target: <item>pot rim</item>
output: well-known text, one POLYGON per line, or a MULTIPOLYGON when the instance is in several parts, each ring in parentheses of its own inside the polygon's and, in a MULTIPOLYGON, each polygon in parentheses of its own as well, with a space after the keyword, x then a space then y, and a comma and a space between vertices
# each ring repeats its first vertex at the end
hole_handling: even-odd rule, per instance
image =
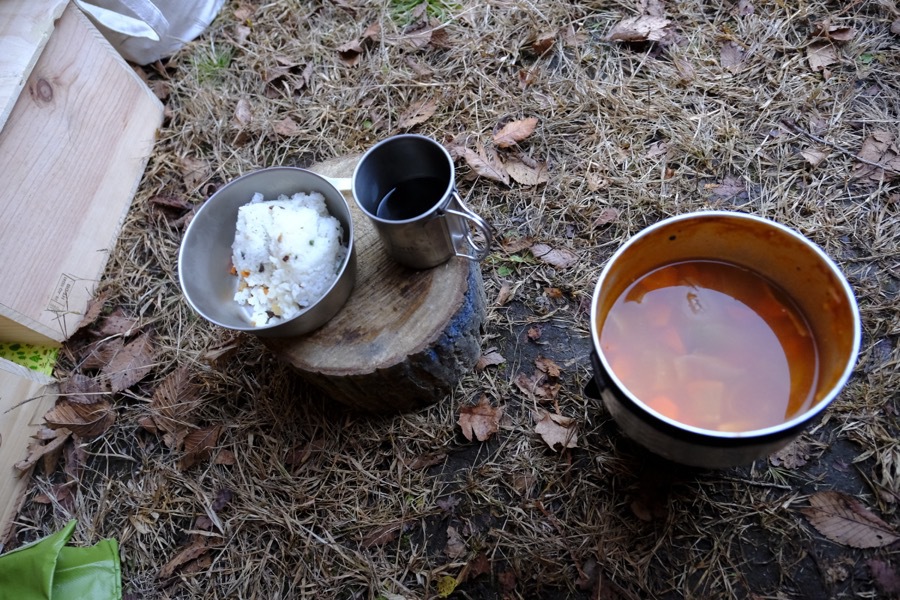
POLYGON ((745 213, 716 210, 692 212, 665 218, 641 230, 623 243, 607 261, 594 288, 591 307, 591 334, 593 348, 598 357, 606 376, 629 402, 645 417, 658 420, 673 428, 689 433, 725 440, 771 437, 800 427, 820 414, 834 399, 850 378, 858 357, 861 340, 861 328, 858 305, 854 293, 843 274, 831 258, 817 245, 795 230, 769 219, 745 213), (614 372, 601 349, 597 322, 598 297, 612 267, 636 242, 657 230, 680 221, 710 217, 754 221, 776 229, 798 240, 815 253, 836 277, 850 306, 853 317, 853 339, 851 352, 843 371, 827 395, 808 410, 777 425, 748 431, 730 432, 708 429, 685 424, 671 418, 653 409, 631 393, 614 372))

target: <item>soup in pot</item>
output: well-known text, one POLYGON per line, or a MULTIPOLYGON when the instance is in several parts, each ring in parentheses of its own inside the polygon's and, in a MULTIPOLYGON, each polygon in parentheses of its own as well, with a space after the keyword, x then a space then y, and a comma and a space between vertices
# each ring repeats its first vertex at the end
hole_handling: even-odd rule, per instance
POLYGON ((819 360, 813 335, 802 313, 782 290, 757 273, 730 263, 708 260, 691 260, 662 266, 635 281, 617 299, 599 326, 601 349, 613 373, 630 393, 654 410, 680 423, 705 429, 736 432, 756 430, 782 423, 812 407, 819 360))

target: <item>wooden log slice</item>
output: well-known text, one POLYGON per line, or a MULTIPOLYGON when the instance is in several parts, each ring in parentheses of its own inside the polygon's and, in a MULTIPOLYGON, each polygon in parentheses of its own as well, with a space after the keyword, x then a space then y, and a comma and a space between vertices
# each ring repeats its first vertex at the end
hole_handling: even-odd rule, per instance
MULTIPOLYGON (((458 257, 431 269, 415 270, 399 265, 388 257, 371 222, 358 207, 349 192, 344 192, 351 209, 358 266, 356 284, 346 304, 334 318, 321 328, 304 336, 293 338, 268 338, 262 340, 275 354, 293 366, 301 377, 344 405, 366 412, 389 412, 409 410, 428 405, 446 396, 465 373, 471 370, 480 355, 480 336, 485 317, 485 296, 479 263, 458 257)), ((309 169, 328 177, 350 178, 359 156, 319 164, 309 169)))

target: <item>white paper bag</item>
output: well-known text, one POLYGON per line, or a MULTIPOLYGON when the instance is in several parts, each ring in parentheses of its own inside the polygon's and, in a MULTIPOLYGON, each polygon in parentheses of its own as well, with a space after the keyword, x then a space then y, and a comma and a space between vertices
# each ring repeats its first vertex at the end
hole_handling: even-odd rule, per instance
POLYGON ((225 0, 74 0, 75 4, 87 14, 102 33, 126 60, 142 65, 148 64, 173 54, 185 44, 200 35, 218 14, 225 0))

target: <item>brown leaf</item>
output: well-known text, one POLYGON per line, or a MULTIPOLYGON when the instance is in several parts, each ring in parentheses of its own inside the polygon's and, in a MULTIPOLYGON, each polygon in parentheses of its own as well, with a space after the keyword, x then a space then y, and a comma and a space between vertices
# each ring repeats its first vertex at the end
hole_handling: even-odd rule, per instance
POLYGON ((527 336, 530 341, 536 341, 540 339, 542 334, 542 330, 540 326, 535 325, 528 328, 527 332, 527 336))
POLYGON ((788 469, 796 469, 806 465, 810 457, 809 452, 809 444, 800 437, 777 452, 769 456, 769 461, 772 465, 777 467, 782 466, 788 469))
POLYGON ((853 39, 856 34, 856 30, 852 27, 832 25, 828 19, 818 24, 812 32, 811 36, 815 37, 838 42, 847 42, 853 39))
POLYGON ((476 363, 475 370, 480 372, 489 366, 502 364, 507 361, 500 353, 495 350, 486 353, 481 356, 476 363))
POLYGON ((666 143, 662 141, 657 141, 650 145, 647 152, 646 158, 651 159, 656 158, 660 156, 664 156, 668 152, 668 147, 666 143))
POLYGON ((801 151, 801 154, 811 166, 816 167, 829 156, 829 152, 813 148, 809 148, 809 149, 801 151))
POLYGON ((561 373, 560 367, 550 358, 540 356, 535 359, 534 363, 537 369, 551 378, 559 378, 561 373))
POLYGON ((370 24, 364 31, 361 37, 364 40, 377 41, 381 34, 382 29, 381 24, 377 21, 370 24))
POLYGON ((883 560, 878 558, 872 558, 867 561, 871 574, 872 580, 877 588, 885 598, 896 598, 900 597, 900 571, 883 560))
POLYGON ((838 55, 833 45, 828 42, 814 42, 807 47, 807 59, 811 69, 815 72, 821 72, 828 66, 838 61, 838 55))
POLYGON ((230 503, 234 496, 234 492, 228 488, 220 488, 217 492, 216 497, 211 506, 213 511, 217 513, 220 512, 230 503))
POLYGON ((287 137, 291 137, 301 135, 304 131, 303 127, 290 117, 289 117, 273 122, 273 130, 276 134, 287 137))
POLYGON ((165 565, 161 568, 158 578, 164 580, 168 579, 173 576, 178 569, 199 558, 208 553, 211 549, 210 545, 206 538, 201 537, 193 540, 191 544, 182 550, 165 565))
POLYGON ((731 176, 726 176, 721 183, 707 184, 704 187, 712 192, 713 195, 722 199, 728 199, 739 196, 746 193, 746 189, 744 183, 741 179, 731 176))
POLYGON ((744 51, 735 41, 725 41, 720 48, 720 63, 723 68, 733 73, 738 72, 744 59, 744 51))
POLYGON ((377 546, 381 546, 394 541, 398 538, 403 528, 403 522, 394 522, 377 528, 364 537, 360 542, 363 548, 369 548, 377 546))
POLYGON ((499 424, 505 410, 504 406, 492 407, 486 395, 482 395, 477 405, 464 406, 460 408, 458 422, 466 439, 472 441, 473 437, 482 442, 487 440, 499 431, 499 424))
POLYGON ((667 19, 655 16, 646 15, 635 17, 627 18, 617 24, 610 33, 608 39, 612 41, 636 42, 647 41, 658 41, 664 38, 668 32, 667 27, 671 22, 667 19))
POLYGON ((513 146, 530 136, 535 130, 538 123, 538 119, 534 117, 529 117, 521 120, 510 121, 493 134, 493 140, 498 147, 503 148, 508 148, 513 146))
POLYGON ((534 257, 558 269, 567 269, 579 261, 578 256, 572 252, 566 249, 555 249, 545 244, 535 244, 531 246, 531 251, 534 257))
POLYGON ((900 172, 900 151, 895 143, 894 135, 886 131, 875 131, 864 141, 857 158, 882 165, 887 169, 882 169, 863 163, 855 165, 853 171, 853 177, 857 179, 866 179, 876 182, 881 181, 882 176, 886 182, 894 179, 900 172))
POLYGON ((186 470, 203 460, 208 459, 217 446, 219 436, 222 430, 222 425, 215 425, 191 431, 184 439, 184 445, 185 455, 179 463, 180 470, 186 470))
POLYGON ((176 433, 184 426, 188 416, 199 405, 200 393, 200 387, 193 381, 189 367, 185 365, 170 373, 157 387, 154 391, 149 407, 154 422, 158 428, 167 433, 176 433))
POLYGON ((415 470, 419 470, 440 464, 447 458, 447 452, 438 452, 436 453, 419 456, 414 459, 407 464, 408 468, 415 470))
POLYGON ((468 166, 479 176, 508 185, 509 183, 509 175, 499 160, 494 153, 481 148, 481 152, 477 152, 467 147, 461 146, 452 146, 452 153, 463 158, 468 166))
POLYGON ((434 98, 429 98, 412 104, 409 108, 400 118, 398 124, 398 128, 409 128, 424 122, 436 113, 437 103, 434 98))
POLYGON ((122 335, 126 337, 132 336, 138 325, 138 321, 135 319, 126 315, 123 309, 119 308, 112 312, 109 316, 105 317, 96 331, 97 334, 105 337, 117 335, 122 335))
POLYGON ((576 429, 576 423, 574 419, 560 415, 552 413, 542 409, 539 409, 532 414, 535 422, 535 432, 538 433, 551 449, 556 450, 558 445, 560 449, 571 448, 576 448, 578 436, 576 429))
POLYGON ((504 163, 504 167, 511 178, 517 182, 525 186, 533 186, 545 183, 549 180, 549 171, 546 162, 541 161, 537 161, 528 157, 520 156, 518 157, 511 157, 504 163))
POLYGON ((149 332, 143 334, 122 348, 100 372, 108 378, 112 392, 119 392, 127 389, 145 377, 153 368, 156 348, 152 336, 149 332))
POLYGON ((109 298, 109 292, 104 292, 92 297, 89 302, 84 314, 75 331, 77 331, 94 324, 94 323, 100 315, 105 305, 109 298))
POLYGON ((65 428, 84 439, 93 439, 103 434, 112 426, 116 419, 116 411, 108 401, 102 400, 89 404, 81 404, 70 402, 66 400, 60 400, 55 407, 44 416, 49 428, 65 428))
POLYGON ((529 46, 532 53, 537 56, 541 56, 550 50, 554 45, 556 37, 556 32, 551 33, 545 33, 538 36, 537 38, 530 42, 529 46))
POLYGON ((221 449, 216 455, 213 462, 217 465, 232 466, 236 463, 236 458, 235 454, 231 451, 226 449, 221 449))
POLYGON ((354 67, 359 63, 364 49, 360 42, 356 40, 341 45, 337 49, 338 55, 342 63, 349 67, 354 67))
POLYGON ((29 444, 27 457, 15 464, 15 468, 20 475, 30 470, 35 463, 46 455, 54 453, 70 438, 72 432, 65 428, 60 428, 55 431, 56 435, 45 444, 38 440, 33 441, 29 444))
POLYGON ((513 381, 518 388, 524 393, 529 396, 533 396, 538 403, 545 404, 555 400, 561 388, 561 384, 557 381, 540 372, 536 372, 529 376, 524 373, 517 374, 513 381))
POLYGON ((870 548, 887 546, 900 539, 892 527, 879 518, 852 496, 836 491, 824 491, 813 494, 809 499, 810 506, 800 510, 813 526, 824 536, 833 542, 856 548, 870 548))
POLYGON ((503 306, 512 300, 514 293, 511 288, 507 283, 502 284, 497 296, 496 303, 499 306, 503 306))
POLYGON ((617 209, 610 207, 602 209, 592 224, 592 228, 595 228, 615 222, 618 218, 620 213, 617 209))
POLYGON ((500 245, 504 252, 511 255, 519 252, 532 246, 534 242, 533 238, 529 236, 513 235, 511 236, 504 236, 499 240, 500 245))
POLYGON ((110 339, 106 338, 97 341, 84 348, 84 354, 80 360, 80 367, 84 370, 99 370, 104 368, 112 360, 114 356, 124 348, 125 342, 124 337, 115 337, 110 339))
POLYGON ((181 161, 183 181, 186 189, 190 192, 195 192, 205 183, 211 178, 212 174, 211 168, 205 160, 197 159, 190 157, 183 157, 181 161))
POLYGON ((451 559, 458 559, 465 555, 466 551, 466 545, 464 540, 460 536, 455 527, 451 526, 447 526, 447 541, 445 547, 445 554, 451 559))
POLYGON ((60 382, 59 391, 60 396, 73 403, 86 404, 91 404, 101 400, 109 392, 100 381, 95 378, 89 377, 80 373, 75 373, 60 382))
POLYGON ((252 111, 250 103, 246 98, 240 98, 235 107, 233 122, 240 127, 247 127, 252 121, 252 111))

